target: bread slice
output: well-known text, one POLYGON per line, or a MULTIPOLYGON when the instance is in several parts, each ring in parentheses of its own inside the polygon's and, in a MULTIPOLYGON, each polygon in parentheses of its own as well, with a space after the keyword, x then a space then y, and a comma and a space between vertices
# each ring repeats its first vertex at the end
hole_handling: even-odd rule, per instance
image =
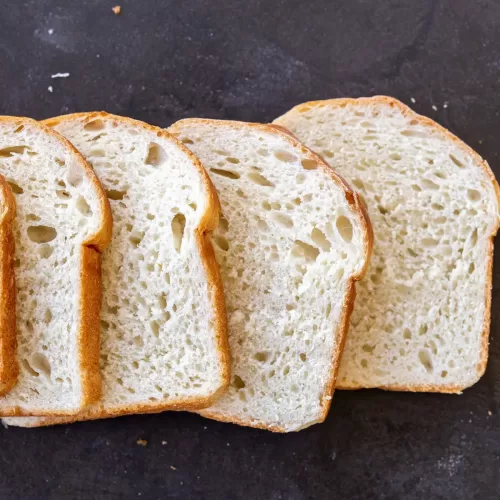
POLYGON ((15 198, 9 185, 4 177, 0 175, 0 396, 4 395, 10 391, 17 381, 19 369, 16 354, 16 291, 14 265, 15 253, 15 246, 13 226, 16 210, 15 198))
POLYGON ((459 392, 476 382, 484 372, 487 360, 490 314, 493 237, 499 227, 499 188, 486 162, 456 137, 430 119, 420 116, 395 99, 380 96, 360 99, 338 99, 305 103, 294 108, 275 122, 292 130, 302 141, 322 155, 356 188, 366 201, 375 232, 375 248, 368 278, 361 284, 341 365, 337 387, 347 389, 378 387, 393 390, 459 392))
MULTIPOLYGON (((111 204, 114 220, 114 236, 112 244, 103 257, 103 297, 100 368, 103 379, 102 400, 75 419, 82 420, 110 417, 133 413, 156 412, 171 409, 196 409, 208 406, 225 390, 229 382, 229 361, 224 300, 221 281, 209 235, 219 220, 219 205, 216 193, 207 174, 193 154, 165 131, 134 120, 104 113, 82 113, 50 119, 46 123, 73 142, 92 164, 103 184, 111 204)), ((71 419, 30 419, 33 425, 46 425, 71 421, 71 419)))
POLYGON ((200 414, 214 419, 283 432, 297 430, 324 419, 330 406, 337 368, 355 292, 354 281, 362 276, 367 265, 372 242, 370 224, 358 197, 331 168, 288 133, 271 126, 227 121, 190 119, 177 122, 169 130, 180 138, 201 160, 208 170, 219 193, 224 217, 214 235, 217 260, 221 266, 228 312, 229 334, 232 359, 232 382, 227 393, 214 405, 200 414))
POLYGON ((101 289, 100 253, 110 241, 112 220, 109 205, 101 186, 92 169, 68 141, 48 128, 31 119, 11 117, 0 117, 0 172, 10 184, 16 196, 17 214, 14 224, 15 242, 15 269, 17 288, 17 357, 20 367, 18 383, 9 393, 0 399, 0 415, 38 415, 73 414, 100 397, 101 382, 98 368, 99 342, 99 316, 101 289))

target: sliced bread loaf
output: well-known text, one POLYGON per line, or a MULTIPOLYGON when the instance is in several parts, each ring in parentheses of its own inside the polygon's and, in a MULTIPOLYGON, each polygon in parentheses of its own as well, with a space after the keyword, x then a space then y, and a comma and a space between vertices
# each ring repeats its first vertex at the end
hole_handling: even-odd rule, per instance
POLYGON ((499 188, 486 162, 455 136, 431 120, 418 115, 395 99, 384 97, 340 99, 305 103, 294 108, 275 122, 290 129, 304 142, 319 153, 353 185, 365 199, 375 231, 375 247, 368 278, 361 284, 341 365, 337 387, 349 389, 375 387, 395 390, 459 392, 477 381, 484 371, 487 359, 490 309, 493 237, 499 225, 499 188))
POLYGON ((228 391, 216 404, 200 413, 206 417, 283 432, 296 430, 323 420, 330 406, 338 364, 355 292, 354 281, 362 276, 367 265, 372 242, 370 224, 358 197, 338 175, 318 156, 307 149, 290 134, 272 126, 225 121, 192 119, 179 121, 169 129, 197 155, 208 170, 220 196, 223 216, 213 239, 223 278, 228 315, 232 368, 232 382, 228 391))
MULTIPOLYGON (((55 118, 45 122, 69 139, 87 158, 102 181, 112 207, 114 222, 114 237, 109 249, 103 254, 103 297, 100 364, 103 381, 102 400, 75 419, 82 420, 175 409, 195 409, 209 406, 226 388, 229 381, 229 363, 224 300, 219 271, 214 256, 209 234, 216 226, 219 216, 219 205, 216 193, 207 174, 193 154, 165 131, 134 120, 102 113, 83 113, 55 118)), ((33 426, 67 422, 73 419, 29 419, 33 426)), ((13 426, 16 420, 23 426, 22 419, 7 420, 13 426)))
POLYGON ((17 289, 17 357, 20 367, 17 385, 0 400, 0 415, 38 415, 73 414, 100 397, 101 382, 98 366, 99 344, 99 319, 101 288, 101 252, 110 241, 112 224, 109 204, 99 182, 92 169, 68 141, 47 127, 29 118, 0 117, 0 172, 10 184, 16 197, 17 215, 14 222, 15 244, 15 270, 17 289))
POLYGON ((9 185, 4 177, 0 175, 0 396, 5 395, 16 384, 19 370, 16 354, 16 292, 14 267, 15 251, 15 245, 13 227, 16 210, 15 198, 9 185))

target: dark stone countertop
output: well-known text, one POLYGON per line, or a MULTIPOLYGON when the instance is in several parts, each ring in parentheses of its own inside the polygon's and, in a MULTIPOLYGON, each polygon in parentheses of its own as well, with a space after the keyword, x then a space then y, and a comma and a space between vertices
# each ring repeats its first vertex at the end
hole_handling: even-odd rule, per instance
MULTIPOLYGON (((312 99, 380 94, 393 95, 452 130, 487 159, 495 172, 500 175, 500 3, 486 0, 398 1, 211 0, 177 1, 127 0, 71 2, 61 0, 12 2, 0 0, 0 113, 41 118, 72 112, 102 109, 164 126, 182 117, 199 116, 268 122, 295 104, 312 99), (50 79, 57 72, 70 72, 68 79, 50 79), (116 4, 122 5, 122 14, 116 17, 110 9, 116 4)), ((497 253, 494 280, 490 360, 486 374, 479 383, 460 396, 393 393, 379 391, 337 392, 327 421, 296 434, 281 435, 209 421, 185 412, 138 416, 34 430, 2 428, 0 498, 88 498, 310 499, 497 499, 500 494, 500 261, 497 253), (137 445, 139 439, 147 440, 147 446, 137 445)))

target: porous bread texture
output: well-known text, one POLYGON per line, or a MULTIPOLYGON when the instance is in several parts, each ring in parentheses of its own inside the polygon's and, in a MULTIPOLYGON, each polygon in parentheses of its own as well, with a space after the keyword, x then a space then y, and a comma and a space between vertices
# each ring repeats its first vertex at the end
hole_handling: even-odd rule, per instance
POLYGON ((363 275, 371 248, 371 228, 359 201, 347 185, 319 157, 308 150, 289 134, 269 126, 237 122, 193 119, 179 121, 169 129, 197 155, 208 170, 220 197, 223 216, 213 238, 217 260, 221 267, 227 307, 232 365, 232 380, 228 391, 214 405, 199 413, 210 418, 284 432, 298 430, 324 419, 330 406, 335 376, 354 293, 354 281, 363 275))
POLYGON ((16 210, 15 198, 9 185, 4 177, 0 175, 0 395, 5 395, 16 383, 19 370, 16 354, 16 291, 14 267, 15 249, 13 226, 16 210))
POLYGON ((431 120, 418 115, 395 99, 381 96, 361 99, 338 99, 305 103, 294 108, 274 122, 289 128, 306 144, 320 154, 349 181, 365 200, 375 232, 374 253, 367 278, 361 283, 341 364, 337 387, 347 389, 379 387, 394 390, 458 392, 475 383, 485 371, 487 356, 490 309, 493 238, 499 224, 498 186, 486 162, 457 138, 431 120))
MULTIPOLYGON (((102 400, 76 418, 82 420, 174 409, 196 409, 210 405, 229 384, 229 363, 225 314, 221 281, 208 234, 217 224, 219 209, 217 197, 208 176, 192 153, 166 132, 138 121, 102 113, 83 113, 50 119, 46 122, 73 143, 93 166, 105 189, 113 210, 114 228, 113 242, 103 256, 103 303, 101 319, 101 350, 100 363, 103 385, 102 400)), ((38 426, 69 422, 75 419, 56 418, 52 419, 31 419, 30 425, 22 419, 12 419, 11 424, 38 426)))
POLYGON ((17 286, 17 355, 20 371, 17 385, 5 396, 0 399, 0 415, 37 415, 74 414, 91 402, 97 400, 100 394, 100 377, 97 362, 99 337, 100 277, 100 252, 108 244, 111 237, 111 216, 108 204, 98 180, 90 167, 68 141, 34 120, 11 117, 0 117, 0 172, 7 180, 16 196, 17 216, 14 222, 15 246, 15 275, 17 286))

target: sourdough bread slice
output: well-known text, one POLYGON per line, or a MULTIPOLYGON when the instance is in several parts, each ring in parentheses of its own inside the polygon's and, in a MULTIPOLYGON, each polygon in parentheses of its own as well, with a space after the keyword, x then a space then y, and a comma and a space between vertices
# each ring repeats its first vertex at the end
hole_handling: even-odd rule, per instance
MULTIPOLYGON (((101 349, 100 364, 103 381, 102 400, 75 419, 82 420, 110 417, 133 413, 156 412, 171 409, 195 409, 209 406, 226 388, 229 382, 229 361, 224 300, 221 281, 209 235, 219 220, 219 205, 216 193, 207 174, 193 154, 167 132, 138 121, 102 113, 82 113, 51 119, 45 122, 69 139, 85 155, 102 181, 112 207, 114 222, 114 237, 109 249, 103 254, 103 303, 101 323, 101 349)), ((73 419, 30 419, 31 424, 44 425, 69 422, 73 419)))
POLYGON ((201 412, 206 417, 284 432, 297 430, 323 420, 328 412, 333 392, 337 368, 355 292, 354 281, 362 276, 367 265, 372 242, 370 224, 358 197, 337 174, 316 155, 303 146, 290 134, 272 126, 225 121, 192 119, 179 121, 169 129, 197 155, 208 170, 220 196, 223 217, 213 239, 224 282, 232 362, 232 382, 228 391, 215 405, 201 412))
POLYGON ((16 384, 19 370, 16 354, 16 291, 14 265, 15 255, 15 246, 13 226, 16 210, 15 198, 9 185, 4 177, 0 175, 0 396, 5 395, 16 384))
POLYGON ((99 344, 99 318, 101 287, 101 251, 110 243, 112 222, 109 205, 101 186, 92 169, 68 141, 47 127, 31 119, 11 117, 0 117, 0 172, 10 184, 16 197, 17 215, 14 221, 15 245, 15 275, 17 287, 17 357, 20 367, 17 385, 6 395, 0 399, 0 415, 36 415, 73 414, 100 397, 101 383, 98 366, 99 344))
POLYGON ((375 247, 368 277, 361 284, 341 365, 337 387, 349 389, 376 387, 394 390, 458 392, 475 383, 486 369, 490 312, 493 239, 499 225, 499 188, 486 162, 456 137, 430 119, 420 116, 395 99, 380 97, 357 99, 339 99, 305 103, 294 108, 275 122, 292 130, 302 141, 322 155, 356 188, 366 201, 375 232, 375 247))

